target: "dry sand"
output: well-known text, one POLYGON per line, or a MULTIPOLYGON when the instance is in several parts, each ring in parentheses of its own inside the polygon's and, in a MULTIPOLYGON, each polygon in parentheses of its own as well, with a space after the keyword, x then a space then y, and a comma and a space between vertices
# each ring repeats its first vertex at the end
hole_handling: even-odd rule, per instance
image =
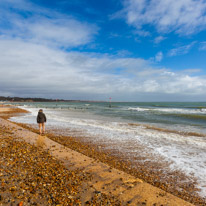
MULTIPOLYGON (((59 167, 63 167, 67 168, 68 172, 76 174, 72 181, 75 182, 80 179, 77 192, 76 194, 72 194, 73 200, 77 201, 70 204, 65 201, 72 201, 70 200, 61 198, 57 203, 53 202, 48 198, 44 198, 43 203, 47 201, 48 205, 149 205, 158 206, 162 205, 166 206, 188 206, 192 204, 162 190, 128 174, 119 170, 112 168, 108 165, 97 161, 84 155, 63 146, 45 136, 41 136, 4 119, 0 118, 1 139, 10 143, 12 138, 16 141, 22 141, 34 147, 42 153, 42 151, 47 152, 48 156, 55 157, 55 161, 60 165, 59 167)), ((28 202, 28 198, 21 200, 14 196, 11 187, 7 190, 7 196, 13 198, 17 202, 24 205, 30 205, 28 202)), ((0 108, 0 111, 4 118, 7 115, 11 115, 12 111, 15 113, 14 108, 0 108), (9 113, 4 113, 9 111, 9 113)), ((27 155, 30 155, 30 159, 35 159, 36 154, 31 152, 34 149, 28 147, 27 151, 27 155)), ((0 180, 5 179, 6 167, 2 167, 1 170, 0 180)), ((10 202, 2 204, 4 194, 0 190, 0 205, 11 205, 10 202)), ((64 174, 59 173, 59 179, 55 177, 59 181, 64 174)), ((49 163, 44 160, 40 163, 43 165, 49 163)), ((42 205, 40 199, 39 198, 36 204, 42 205)), ((3 144, 0 144, 0 150, 3 150, 3 144)), ((17 167, 12 172, 16 174, 17 167)), ((6 159, 1 159, 1 161, 7 161, 6 159)), ((48 183, 44 183, 46 188, 48 183)), ((23 157, 20 161, 24 161, 23 157)), ((17 189, 20 185, 16 185, 17 189)), ((55 190, 52 194, 56 194, 55 190)), ((43 178, 43 181, 48 178, 43 178)), ((5 165, 5 162, 4 163, 0 165, 5 165)), ((32 193, 28 195, 32 196, 32 193)), ((58 190, 58 186, 56 190, 58 190)), ((34 204, 35 200, 33 200, 34 204)))

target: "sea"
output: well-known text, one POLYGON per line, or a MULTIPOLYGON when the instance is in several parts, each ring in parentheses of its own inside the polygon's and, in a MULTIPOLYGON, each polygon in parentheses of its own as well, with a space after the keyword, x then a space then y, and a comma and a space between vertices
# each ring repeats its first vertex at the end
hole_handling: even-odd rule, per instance
POLYGON ((12 117, 11 121, 30 124, 36 124, 36 117, 39 109, 42 108, 47 117, 47 128, 56 128, 70 135, 87 138, 95 144, 104 144, 110 149, 118 150, 130 157, 141 156, 143 161, 157 162, 158 161, 165 162, 164 167, 168 171, 179 171, 187 176, 188 179, 195 180, 198 193, 201 197, 206 198, 206 102, 78 102, 34 102, 12 103, 20 108, 28 110, 30 112, 22 116, 12 117))

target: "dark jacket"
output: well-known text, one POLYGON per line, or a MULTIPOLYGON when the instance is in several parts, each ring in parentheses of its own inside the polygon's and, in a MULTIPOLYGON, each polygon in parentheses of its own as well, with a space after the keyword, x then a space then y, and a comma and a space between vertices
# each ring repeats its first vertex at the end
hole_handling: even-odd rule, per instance
POLYGON ((42 123, 46 122, 46 117, 44 113, 42 112, 38 112, 37 121, 37 123, 42 123))

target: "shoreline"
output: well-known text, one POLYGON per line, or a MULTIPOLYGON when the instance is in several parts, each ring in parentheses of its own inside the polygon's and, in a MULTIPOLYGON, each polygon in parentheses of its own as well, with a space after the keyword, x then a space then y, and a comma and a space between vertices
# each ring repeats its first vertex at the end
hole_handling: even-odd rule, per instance
MULTIPOLYGON (((101 151, 96 151, 100 148, 94 145, 87 145, 83 143, 76 141, 76 144, 74 138, 72 141, 70 137, 69 141, 73 143, 72 144, 74 148, 71 148, 81 153, 84 153, 88 155, 86 156, 91 156, 97 160, 92 159, 94 160, 91 161, 99 161, 107 163, 107 164, 109 168, 109 170, 116 170, 115 167, 124 171, 124 170, 128 170, 129 166, 128 163, 122 170, 122 167, 125 163, 114 159, 108 154, 101 151), (91 153, 93 153, 93 157, 91 154, 88 154, 88 150, 91 153), (110 164, 108 160, 108 159, 107 158, 110 158, 110 164), (103 159, 98 158, 103 156, 103 159), (106 159, 107 159, 107 160, 103 160, 106 159)), ((62 145, 64 145, 64 148, 68 149, 65 144, 65 138, 56 136, 53 134, 46 134, 47 138, 54 139, 57 143, 57 139, 61 144, 62 145)), ((142 184, 147 185, 146 188, 151 187, 153 191, 161 191, 165 194, 169 195, 170 197, 170 194, 165 192, 166 191, 161 190, 146 183, 139 179, 137 180, 141 182, 140 186, 142 184)), ((201 205, 201 199, 197 199, 197 197, 188 198, 184 197, 187 201, 194 202, 192 203, 201 205)), ((155 204, 156 203, 160 201, 160 197, 158 194, 158 198, 154 200, 154 196, 153 198, 155 204)), ((176 201, 176 197, 179 202, 179 197, 177 197, 172 195, 172 199, 176 201)), ((135 177, 132 177, 131 175, 123 173, 127 176, 131 176, 134 180, 135 177)), ((17 124, 26 128, 27 126, 21 124, 17 124)), ((32 131, 36 132, 34 129, 30 128, 28 129, 32 131)), ((162 185, 155 185, 156 186, 162 187, 162 185)), ((140 172, 144 173, 144 169, 140 172)), ((148 197, 147 196, 148 200, 152 198, 148 197)), ((165 200, 161 203, 166 203, 165 200)), ((4 116, 5 119, 9 117, 4 116)), ((181 195, 176 194, 179 196, 182 198, 181 195)), ((119 169, 118 172, 122 173, 119 169)), ((162 189, 165 189, 167 187, 163 185, 165 188, 162 189)), ((184 203, 184 206, 188 204, 184 203)), ((167 205, 173 205, 172 203, 167 205)), ((115 194, 118 195, 117 191, 115 194)), ((139 199, 141 201, 142 201, 140 197, 139 199)), ((132 205, 133 201, 132 203, 128 205, 132 205)), ((204 204, 202 201, 202 205, 204 204)), ((182 203, 179 205, 183 205, 182 203)), ((178 204, 173 204, 176 205, 178 205, 178 204)), ((74 152, 74 150, 71 151, 74 152)), ((83 163, 85 162, 84 160, 83 163)), ((137 186, 136 184, 135 187, 137 186)), ((99 188, 100 189, 103 187, 99 188)))
MULTIPOLYGON (((59 143, 64 146, 85 155, 104 163, 108 165, 112 168, 115 168, 128 174, 141 179, 146 182, 152 185, 178 197, 194 204, 201 205, 205 205, 206 201, 205 199, 196 194, 192 194, 198 189, 195 186, 195 180, 185 183, 187 176, 180 171, 175 171, 170 173, 168 177, 164 169, 166 169, 167 165, 166 163, 161 162, 162 165, 158 166, 158 162, 146 162, 140 163, 142 159, 126 158, 123 153, 116 150, 110 149, 105 149, 105 144, 96 144, 90 141, 89 138, 81 138, 73 136, 67 136, 61 135, 49 129, 48 128, 47 136, 54 141, 59 143), (175 175, 175 179, 171 177, 175 175), (157 170, 154 173, 154 168, 157 170), (160 168, 164 168, 163 170, 160 168)), ((31 126, 32 125, 20 124, 19 125, 32 131, 38 133, 38 130, 31 126)))

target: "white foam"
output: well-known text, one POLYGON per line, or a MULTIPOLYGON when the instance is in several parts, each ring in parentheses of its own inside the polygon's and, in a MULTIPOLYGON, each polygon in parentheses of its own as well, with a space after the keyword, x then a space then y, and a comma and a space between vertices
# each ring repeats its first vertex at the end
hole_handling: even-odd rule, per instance
POLYGON ((130 107, 126 109, 128 110, 141 111, 148 111, 152 109, 138 107, 130 107))
POLYGON ((191 109, 169 108, 153 108, 137 107, 130 107, 126 109, 128 110, 140 112, 148 111, 153 112, 160 112, 169 113, 174 114, 172 113, 187 114, 202 114, 206 113, 206 109, 191 109))
MULTIPOLYGON (((202 197, 206 197, 206 177, 205 179, 206 171, 206 138, 204 137, 185 136, 178 134, 149 129, 143 126, 136 126, 123 122, 115 121, 115 119, 109 118, 103 118, 89 114, 85 112, 75 112, 68 110, 49 109, 43 108, 47 116, 48 121, 48 125, 59 126, 73 130, 77 130, 90 137, 95 136, 95 139, 111 142, 123 142, 118 150, 124 151, 124 143, 132 142, 133 146, 133 151, 128 151, 134 154, 137 152, 138 156, 140 152, 135 150, 135 144, 142 145, 141 155, 145 157, 156 159, 156 157, 160 156, 170 163, 170 169, 173 170, 177 169, 180 170, 192 178, 196 178, 198 182, 198 187, 201 189, 200 194, 202 197)), ((23 108, 31 112, 31 113, 24 116, 12 118, 12 120, 27 123, 36 123, 36 118, 39 108, 24 106, 23 108)), ((142 108, 138 108, 139 112, 142 108)))

